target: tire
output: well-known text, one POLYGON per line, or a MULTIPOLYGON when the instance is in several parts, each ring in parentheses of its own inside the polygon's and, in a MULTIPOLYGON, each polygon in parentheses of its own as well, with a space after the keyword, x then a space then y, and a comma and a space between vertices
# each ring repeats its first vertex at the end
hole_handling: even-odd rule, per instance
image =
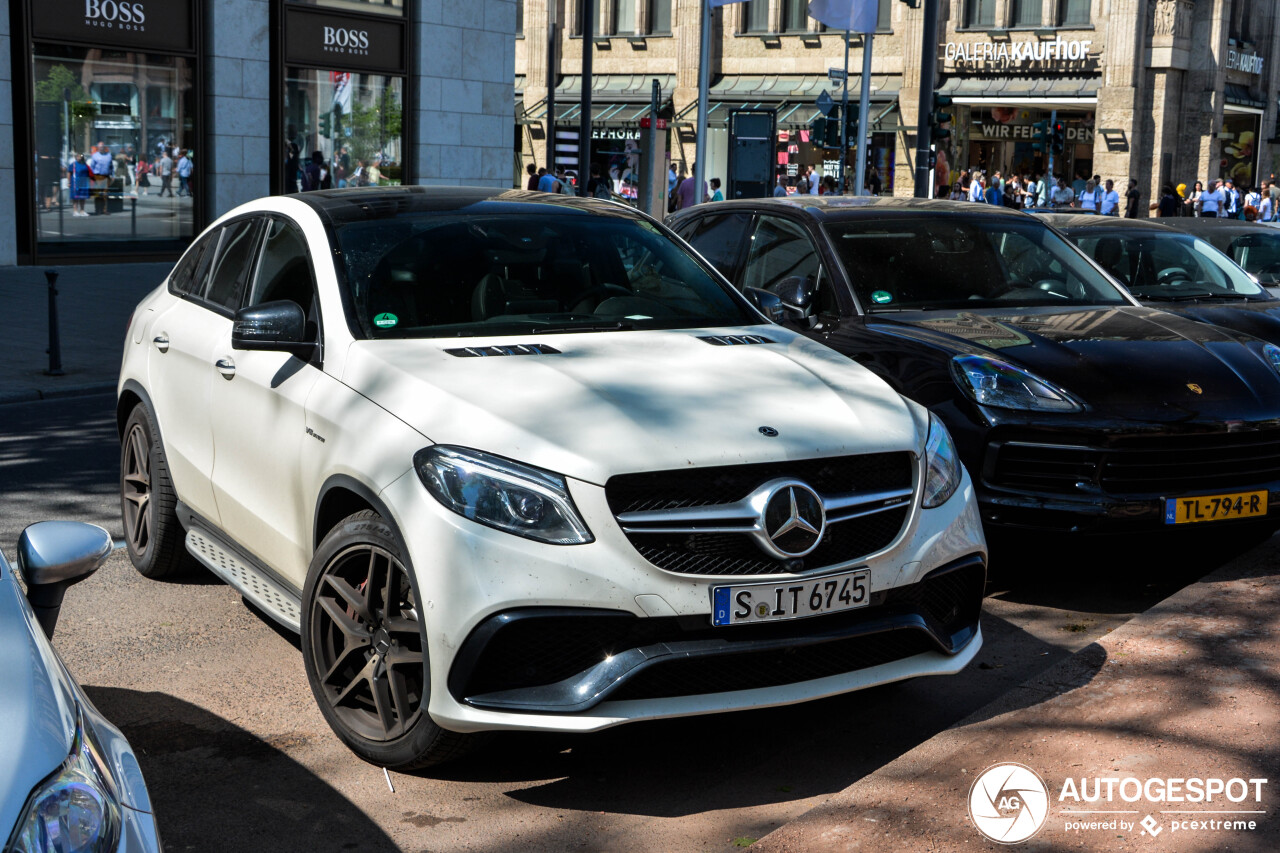
POLYGON ((312 560, 303 594, 302 652, 308 680, 321 712, 337 736, 357 755, 375 765, 409 771, 453 760, 470 751, 481 740, 478 736, 448 731, 435 724, 429 717, 430 668, 424 627, 417 604, 417 595, 398 540, 388 523, 379 514, 368 510, 349 515, 325 536, 312 560))
POLYGON ((151 414, 144 404, 138 403, 131 412, 125 424, 121 446, 119 485, 124 536, 131 561, 143 576, 153 579, 173 577, 193 570, 197 564, 185 549, 185 533, 176 513, 177 496, 171 480, 162 441, 151 414))

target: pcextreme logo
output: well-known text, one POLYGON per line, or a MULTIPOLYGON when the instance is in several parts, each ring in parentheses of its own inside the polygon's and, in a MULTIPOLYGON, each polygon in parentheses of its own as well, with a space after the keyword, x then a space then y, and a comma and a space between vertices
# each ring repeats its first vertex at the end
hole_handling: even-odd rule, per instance
MULTIPOLYGON (((1067 777, 1057 797, 1064 833, 1099 831, 1130 833, 1153 840, 1168 828, 1174 834, 1191 831, 1216 833, 1255 830, 1268 813, 1262 806, 1265 778, 1201 778, 1067 777)), ((992 841, 1014 845, 1032 838, 1047 824, 1050 808, 1050 792, 1042 777, 1027 766, 1007 761, 985 769, 971 785, 968 801, 969 814, 979 832, 992 841)))
POLYGON ((986 769, 975 780, 970 790, 968 805, 970 816, 978 830, 990 840, 1006 844, 1015 844, 1031 838, 1045 825, 1049 809, 1049 794, 1045 783, 1037 773, 1024 765, 1013 763, 1001 763, 986 769))

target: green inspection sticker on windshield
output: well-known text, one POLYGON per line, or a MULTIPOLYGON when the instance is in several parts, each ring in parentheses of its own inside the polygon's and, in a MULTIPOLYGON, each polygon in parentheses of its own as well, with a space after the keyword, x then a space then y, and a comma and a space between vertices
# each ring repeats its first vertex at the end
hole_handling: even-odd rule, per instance
POLYGON ((892 301, 893 297, 889 292, 882 290, 876 290, 871 295, 872 301, 877 304, 886 304, 892 301))
POLYGON ((392 313, 387 312, 376 315, 373 319, 374 325, 380 328, 390 328, 398 325, 398 316, 392 313))

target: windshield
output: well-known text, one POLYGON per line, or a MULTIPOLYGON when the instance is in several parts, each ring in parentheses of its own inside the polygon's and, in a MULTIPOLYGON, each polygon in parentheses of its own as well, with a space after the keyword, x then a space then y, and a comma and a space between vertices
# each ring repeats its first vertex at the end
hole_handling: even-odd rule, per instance
POLYGON ((1227 252, 1237 264, 1256 277, 1265 285, 1273 285, 1280 284, 1280 231, 1274 234, 1259 231, 1238 236, 1231 239, 1227 252))
POLYGON ((632 329, 662 329, 754 324, 761 322, 680 246, 644 220, 577 214, 512 214, 464 215, 417 212, 341 225, 335 230, 346 273, 346 285, 358 325, 369 338, 459 337, 632 329))
POLYGON ((1101 235, 1095 228, 1085 228, 1070 235, 1080 248, 1140 299, 1162 301, 1208 298, 1233 299, 1249 298, 1268 299, 1265 291, 1228 257, 1204 240, 1186 234, 1143 231, 1118 232, 1109 230, 1101 235))
POLYGON ((1051 229, 1031 217, 986 217, 926 216, 853 220, 825 225, 861 303, 869 312, 911 309, 1128 304, 1122 293, 1051 229))

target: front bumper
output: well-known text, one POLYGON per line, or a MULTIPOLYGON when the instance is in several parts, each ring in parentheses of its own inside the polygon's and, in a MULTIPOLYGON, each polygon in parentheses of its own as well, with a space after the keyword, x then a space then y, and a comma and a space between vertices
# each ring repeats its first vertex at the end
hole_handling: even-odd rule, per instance
MULTIPOLYGON (((857 568, 869 568, 872 605, 857 611, 760 626, 710 627, 712 585, 797 576, 698 576, 665 571, 645 560, 618 526, 601 487, 570 480, 573 500, 597 541, 587 545, 560 547, 534 542, 477 525, 445 509, 431 498, 411 471, 381 493, 406 541, 426 627, 431 681, 429 712, 437 724, 454 731, 496 730, 592 731, 632 721, 793 703, 921 675, 958 673, 982 645, 976 621, 980 603, 986 552, 973 487, 966 475, 955 495, 939 508, 924 510, 915 502, 899 537, 876 554, 803 572, 804 578, 857 568), (504 625, 549 626, 554 616, 561 626, 578 625, 596 630, 577 640, 566 630, 540 660, 566 659, 558 669, 544 669, 522 680, 501 677, 501 660, 486 649, 504 625), (970 579, 963 620, 944 606, 927 607, 902 588, 922 590, 925 577, 966 559, 970 579), (802 658, 810 658, 800 675, 752 676, 753 666, 778 673, 802 658), (714 684, 705 679, 708 668, 741 674, 714 684), (569 699, 570 692, 585 685, 590 698, 569 699), (694 683, 696 692, 670 685, 694 683), (520 696, 494 696, 514 689, 520 696), (597 669, 611 653, 615 661, 597 669)), ((537 650, 508 641, 506 656, 537 650)))

